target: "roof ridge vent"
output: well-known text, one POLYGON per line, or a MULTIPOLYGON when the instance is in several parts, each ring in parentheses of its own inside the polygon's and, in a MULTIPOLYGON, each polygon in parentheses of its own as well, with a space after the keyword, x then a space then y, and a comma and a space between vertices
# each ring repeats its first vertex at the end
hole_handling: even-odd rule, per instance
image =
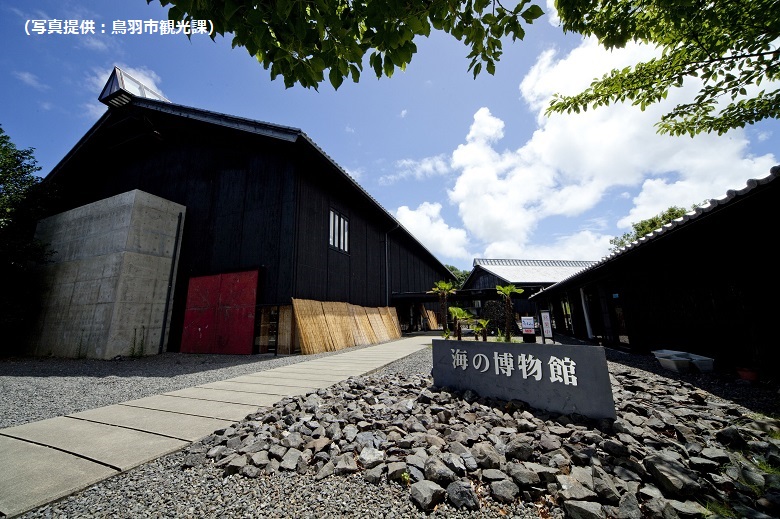
POLYGON ((126 105, 131 101, 133 97, 138 97, 166 102, 170 104, 171 101, 161 94, 118 67, 115 66, 107 82, 98 98, 99 101, 111 107, 118 107, 126 105))

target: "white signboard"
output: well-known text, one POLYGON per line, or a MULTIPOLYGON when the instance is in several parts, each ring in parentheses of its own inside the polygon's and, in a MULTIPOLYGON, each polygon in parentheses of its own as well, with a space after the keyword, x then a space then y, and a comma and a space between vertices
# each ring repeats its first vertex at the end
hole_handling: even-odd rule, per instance
POLYGON ((543 335, 546 338, 552 338, 553 334, 551 326, 550 312, 545 310, 541 311, 541 319, 542 323, 543 335))
POLYGON ((534 334, 535 332, 534 320, 533 316, 521 316, 522 334, 534 334))

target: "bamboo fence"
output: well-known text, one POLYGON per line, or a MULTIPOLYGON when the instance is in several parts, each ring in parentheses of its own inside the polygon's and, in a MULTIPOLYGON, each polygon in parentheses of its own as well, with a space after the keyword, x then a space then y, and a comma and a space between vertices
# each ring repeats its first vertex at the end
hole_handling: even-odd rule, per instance
POLYGON ((440 326, 438 320, 436 313, 433 311, 425 308, 424 305, 420 304, 420 310, 422 314, 426 317, 429 329, 430 330, 438 330, 440 326))
POLYGON ((324 316, 331 339, 334 350, 338 350, 349 347, 355 346, 352 329, 353 327, 353 320, 347 303, 333 302, 322 302, 322 307, 324 316))
POLYGON ((379 343, 379 341, 374 333, 366 313, 365 308, 355 305, 350 305, 350 310, 354 319, 353 335, 355 338, 355 343, 360 346, 379 343))
POLYGON ((395 340, 401 338, 400 325, 395 308, 385 307, 380 307, 378 310, 383 319, 384 325, 391 340, 395 340))
POLYGON ((300 339, 302 354, 312 354, 339 350, 358 345, 376 344, 400 338, 401 332, 396 309, 390 307, 368 308, 346 303, 327 302, 299 299, 293 299, 294 320, 300 339))
POLYGON ((385 323, 380 312, 379 308, 366 308, 366 312, 367 316, 378 342, 386 342, 391 340, 389 333, 387 332, 385 323))

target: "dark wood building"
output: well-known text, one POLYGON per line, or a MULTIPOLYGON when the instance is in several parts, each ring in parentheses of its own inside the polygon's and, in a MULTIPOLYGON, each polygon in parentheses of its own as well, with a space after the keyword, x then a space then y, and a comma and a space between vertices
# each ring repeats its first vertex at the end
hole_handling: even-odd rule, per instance
POLYGON ((168 350, 178 350, 185 325, 188 298, 200 278, 208 291, 208 277, 236 273, 250 273, 238 282, 257 285, 247 301, 259 309, 290 305, 293 298, 343 302, 369 307, 393 306, 393 293, 425 292, 439 279, 453 279, 452 274, 387 211, 301 130, 174 104, 123 85, 129 77, 117 68, 100 97, 110 108, 43 181, 55 185, 60 200, 52 213, 62 212, 137 189, 186 207, 186 217, 180 231, 180 250, 172 304, 168 350))
POLYGON ((468 301, 470 311, 478 315, 482 313, 482 308, 487 301, 499 299, 495 286, 513 285, 524 292, 513 297, 513 306, 517 316, 537 316, 536 303, 530 299, 532 295, 570 276, 583 269, 596 263, 595 261, 547 260, 523 259, 493 259, 475 258, 473 262, 473 268, 459 292, 459 298, 468 301))
POLYGON ((638 351, 665 349, 690 352, 715 358, 716 369, 748 364, 762 367, 766 373, 774 373, 780 360, 780 348, 773 300, 780 287, 780 275, 776 266, 775 234, 780 216, 780 166, 775 166, 767 177, 749 181, 743 189, 729 191, 723 199, 716 199, 596 263, 532 296, 541 308, 551 310, 555 331, 586 340, 593 340, 638 351))

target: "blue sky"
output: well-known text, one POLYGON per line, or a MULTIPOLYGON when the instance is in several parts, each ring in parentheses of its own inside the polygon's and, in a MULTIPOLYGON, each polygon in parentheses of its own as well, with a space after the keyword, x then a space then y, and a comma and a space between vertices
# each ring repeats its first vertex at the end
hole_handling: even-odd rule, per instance
MULTIPOLYGON (((545 103, 554 92, 574 93, 611 68, 626 66, 651 56, 654 50, 636 45, 611 53, 576 35, 564 35, 549 15, 530 26, 524 42, 509 43, 493 77, 483 72, 475 81, 468 70, 467 47, 445 34, 417 40, 418 52, 405 72, 398 71, 392 78, 377 79, 366 65, 360 84, 344 83, 336 92, 326 83, 316 91, 296 87, 287 89, 241 48, 232 49, 228 39, 177 35, 111 35, 114 21, 167 19, 167 10, 144 0, 35 0, 0 2, 0 92, 0 124, 19 148, 32 147, 45 176, 106 110, 96 99, 115 64, 157 89, 174 103, 295 127, 304 131, 442 261, 468 271, 474 258, 598 260, 609 253, 609 239, 631 230, 630 224, 657 214, 672 205, 687 207, 744 187, 747 179, 767 176, 770 167, 779 163, 780 122, 774 120, 731 132, 723 136, 671 137, 657 135, 653 126, 669 103, 644 111, 620 105, 576 115, 543 116, 545 103), (95 21, 97 35, 25 34, 35 20, 62 20, 95 21)), ((688 86, 669 95, 668 103, 694 91, 688 86)))

